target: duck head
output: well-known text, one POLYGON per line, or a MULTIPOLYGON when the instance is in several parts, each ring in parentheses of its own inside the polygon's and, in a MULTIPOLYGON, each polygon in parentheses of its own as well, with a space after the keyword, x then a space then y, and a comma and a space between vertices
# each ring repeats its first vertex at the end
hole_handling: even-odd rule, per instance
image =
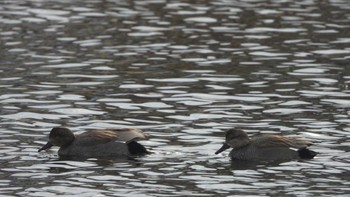
POLYGON ((236 129, 231 129, 227 131, 226 130, 225 138, 225 142, 219 150, 214 153, 217 154, 218 154, 230 148, 239 148, 245 146, 249 144, 250 140, 248 136, 244 131, 236 129))
POLYGON ((74 134, 69 130, 70 129, 60 127, 56 127, 52 129, 49 135, 49 141, 43 147, 38 150, 38 152, 51 148, 52 146, 56 146, 61 147, 67 146, 73 142, 75 138, 74 134))

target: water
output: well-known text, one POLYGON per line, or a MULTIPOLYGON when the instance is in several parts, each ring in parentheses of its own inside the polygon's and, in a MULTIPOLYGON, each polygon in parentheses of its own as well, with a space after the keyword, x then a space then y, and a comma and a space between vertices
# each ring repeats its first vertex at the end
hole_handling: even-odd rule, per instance
POLYGON ((143 1, 81 0, 71 1, 14 0, 0 2, 0 42, 1 46, 0 71, 1 102, 0 123, 0 195, 7 196, 240 196, 349 196, 349 131, 350 64, 349 1, 343 0, 311 1, 236 0, 192 1, 165 0, 143 1), (88 128, 131 127, 144 129, 150 140, 140 142, 152 150, 153 154, 133 160, 107 160, 91 159, 84 161, 60 160, 56 154, 57 149, 42 153, 36 152, 47 140, 48 131, 54 126, 65 126, 78 133, 88 128), (313 150, 321 153, 313 160, 278 163, 264 163, 230 162, 227 153, 213 155, 223 141, 223 130, 234 127, 243 129, 250 134, 267 133, 298 134, 316 142, 313 150))

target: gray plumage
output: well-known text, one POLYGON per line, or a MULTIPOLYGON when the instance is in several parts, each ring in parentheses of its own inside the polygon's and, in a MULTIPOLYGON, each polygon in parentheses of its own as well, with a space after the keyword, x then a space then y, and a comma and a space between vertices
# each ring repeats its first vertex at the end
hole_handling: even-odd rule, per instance
POLYGON ((217 154, 229 148, 233 148, 229 155, 233 159, 243 160, 260 161, 284 160, 303 159, 309 159, 313 158, 317 153, 306 148, 313 144, 309 141, 297 136, 287 136, 267 134, 257 135, 251 138, 242 130, 231 129, 226 132, 226 137, 224 145, 215 153, 217 154))
POLYGON ((62 157, 113 157, 128 156, 132 154, 147 153, 147 150, 140 144, 135 141, 146 138, 142 131, 138 129, 114 129, 94 130, 83 133, 79 135, 74 135, 69 129, 57 127, 52 129, 49 136, 49 142, 40 149, 39 148, 39 152, 48 149, 53 146, 59 146, 60 148, 57 154, 62 157))

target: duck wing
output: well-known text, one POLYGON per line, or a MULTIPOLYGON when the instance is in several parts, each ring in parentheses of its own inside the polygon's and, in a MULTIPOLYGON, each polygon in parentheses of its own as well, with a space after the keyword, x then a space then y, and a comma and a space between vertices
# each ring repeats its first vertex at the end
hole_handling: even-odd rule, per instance
POLYGON ((113 141, 119 141, 128 143, 132 141, 138 141, 136 140, 146 139, 146 137, 142 130, 138 129, 127 128, 125 129, 109 129, 97 130, 93 130, 77 135, 76 140, 79 144, 86 145, 90 145, 94 144, 94 145, 106 143, 113 141))
POLYGON ((126 142, 142 140, 147 138, 143 131, 139 129, 131 128, 127 128, 129 129, 109 129, 108 131, 116 133, 117 137, 117 140, 126 142))
POLYGON ((297 136, 284 136, 274 135, 262 134, 264 135, 259 135, 251 139, 251 143, 258 147, 264 148, 283 147, 287 147, 299 149, 308 147, 309 146, 313 143, 301 137, 297 136))

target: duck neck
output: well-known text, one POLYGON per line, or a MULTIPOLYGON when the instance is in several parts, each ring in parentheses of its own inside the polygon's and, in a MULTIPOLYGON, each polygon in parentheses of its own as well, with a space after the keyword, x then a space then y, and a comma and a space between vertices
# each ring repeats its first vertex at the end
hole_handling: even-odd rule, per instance
POLYGON ((234 142, 232 147, 235 149, 238 149, 249 145, 250 144, 250 140, 249 137, 240 137, 242 138, 238 138, 235 143, 234 142))
POLYGON ((75 137, 74 134, 70 141, 71 142, 67 143, 67 146, 71 145, 75 140, 75 137))
POLYGON ((69 137, 69 139, 63 141, 61 145, 59 146, 63 149, 69 146, 74 142, 75 138, 75 136, 73 135, 69 137))

